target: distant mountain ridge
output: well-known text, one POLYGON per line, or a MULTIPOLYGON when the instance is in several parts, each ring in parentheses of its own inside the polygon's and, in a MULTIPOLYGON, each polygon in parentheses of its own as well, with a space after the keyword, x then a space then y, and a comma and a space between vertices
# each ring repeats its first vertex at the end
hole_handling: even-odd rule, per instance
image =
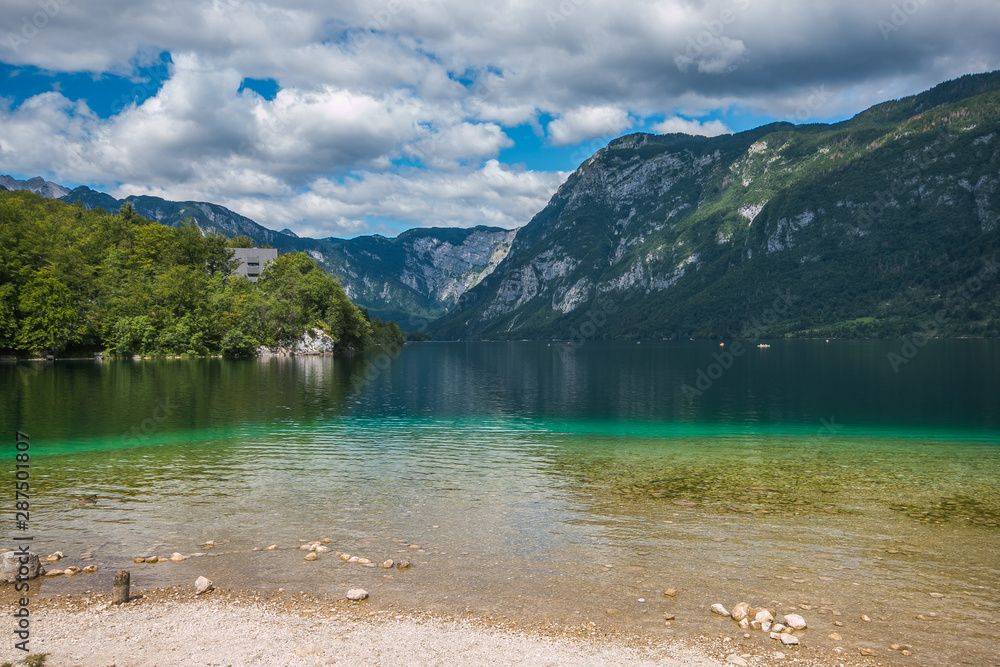
POLYGON ((371 316, 392 319, 405 329, 424 329, 432 321, 445 314, 465 291, 476 284, 495 267, 505 255, 515 232, 493 227, 479 226, 466 229, 442 228, 412 229, 392 239, 376 235, 351 239, 299 237, 288 229, 276 232, 220 205, 197 201, 175 202, 152 196, 131 196, 120 200, 85 186, 71 190, 38 177, 23 181, 0 175, 0 188, 27 190, 89 209, 100 209, 116 214, 124 203, 129 202, 139 215, 167 226, 177 227, 192 219, 203 232, 231 237, 246 235, 259 245, 269 245, 283 252, 307 252, 330 274, 339 279, 352 301, 369 311, 371 316))
POLYGON ((34 177, 25 181, 17 180, 10 176, 0 175, 0 187, 6 190, 25 190, 33 192, 49 198, 60 198, 69 193, 69 189, 57 184, 47 181, 40 177, 34 177))
MULTIPOLYGON (((58 196, 65 201, 115 212, 127 200, 139 214, 173 227, 191 218, 207 233, 242 234, 282 252, 306 251, 342 283, 349 297, 377 316, 448 339, 830 336, 1000 335, 1000 72, 963 76, 915 96, 878 104, 841 123, 801 125, 775 123, 733 135, 716 136, 630 134, 615 140, 580 165, 532 220, 522 228, 413 229, 391 239, 376 235, 347 239, 310 239, 268 229, 219 205, 136 196, 123 200, 83 187, 58 196)), ((55 197, 61 187, 37 177, 23 182, 0 176, 0 187, 28 189, 55 197)))
POLYGON ((997 287, 1000 232, 1000 72, 962 77, 916 96, 880 104, 836 125, 777 123, 732 135, 713 137, 637 134, 618 138, 581 165, 556 192, 546 207, 519 231, 509 253, 492 274, 462 296, 458 305, 431 328, 441 338, 627 338, 765 336, 819 336, 1000 335, 1000 292, 997 287))

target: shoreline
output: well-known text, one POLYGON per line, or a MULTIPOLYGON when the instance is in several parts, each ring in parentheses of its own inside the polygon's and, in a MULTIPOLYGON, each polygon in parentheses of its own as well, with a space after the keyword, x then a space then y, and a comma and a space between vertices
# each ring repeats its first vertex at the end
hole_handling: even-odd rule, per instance
MULTIPOLYGON (((393 346, 401 348, 416 343, 524 343, 571 344, 580 342, 573 339, 540 339, 450 339, 406 340, 402 346, 392 343, 373 344, 363 349, 349 348, 342 350, 317 352, 271 351, 239 356, 227 356, 223 354, 153 354, 126 356, 109 356, 97 351, 80 356, 24 357, 8 354, 0 355, 0 362, 93 361, 126 361, 216 359, 266 359, 284 357, 331 357, 338 358, 372 350, 393 346)), ((790 343, 801 341, 849 342, 896 341, 898 337, 846 337, 822 336, 682 338, 613 338, 592 340, 607 343, 661 343, 665 342, 680 343, 712 343, 725 342, 753 343, 765 341, 776 341, 790 343)), ((997 336, 960 335, 956 336, 927 337, 932 341, 949 341, 970 340, 983 341, 1000 340, 997 336)))
MULTIPOLYGON (((759 666, 793 664, 799 667, 848 667, 877 664, 873 658, 866 659, 845 653, 828 655, 803 647, 760 647, 758 643, 746 640, 736 626, 725 636, 704 635, 694 638, 659 638, 622 629, 540 622, 523 624, 509 618, 412 610, 371 600, 352 602, 342 598, 291 591, 271 592, 214 588, 198 596, 190 586, 175 586, 134 591, 128 604, 112 606, 110 593, 89 593, 36 597, 32 601, 31 654, 47 654, 46 664, 72 667, 118 665, 145 667, 168 664, 201 665, 456 665, 583 665, 689 667, 759 666)), ((27 656, 7 642, 0 652, 0 660, 15 662, 27 656)))

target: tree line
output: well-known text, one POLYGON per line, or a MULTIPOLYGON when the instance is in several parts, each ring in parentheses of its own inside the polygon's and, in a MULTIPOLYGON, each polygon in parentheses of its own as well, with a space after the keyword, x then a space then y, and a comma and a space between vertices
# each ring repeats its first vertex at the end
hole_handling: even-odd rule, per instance
POLYGON ((370 321, 367 312, 351 303, 338 281, 325 273, 307 253, 287 253, 265 267, 256 283, 234 272, 240 261, 232 259, 232 248, 254 245, 250 239, 204 235, 193 221, 174 229, 143 218, 126 203, 115 216, 100 209, 88 210, 24 191, 0 193, 0 353, 22 355, 103 352, 111 356, 162 355, 252 355, 259 345, 277 346, 297 339, 309 328, 319 328, 335 340, 337 348, 363 348, 374 344, 403 343, 402 333, 393 322, 370 321))

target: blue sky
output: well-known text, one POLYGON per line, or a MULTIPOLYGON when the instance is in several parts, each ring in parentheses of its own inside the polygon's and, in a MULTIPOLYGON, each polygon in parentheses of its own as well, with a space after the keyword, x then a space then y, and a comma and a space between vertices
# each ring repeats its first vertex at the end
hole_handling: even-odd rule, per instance
POLYGON ((67 186, 87 185, 119 197, 135 194, 217 202, 273 228, 310 236, 392 234, 414 226, 525 225, 572 170, 612 138, 632 132, 682 132, 711 135, 750 129, 772 121, 827 122, 842 120, 878 102, 919 92, 949 78, 999 68, 1000 5, 994 2, 845 0, 799 4, 774 0, 656 1, 573 0, 469 6, 456 0, 367 2, 178 0, 163 14, 163 4, 142 0, 47 1, 7 0, 0 9, 0 172, 23 178, 39 175, 67 186))

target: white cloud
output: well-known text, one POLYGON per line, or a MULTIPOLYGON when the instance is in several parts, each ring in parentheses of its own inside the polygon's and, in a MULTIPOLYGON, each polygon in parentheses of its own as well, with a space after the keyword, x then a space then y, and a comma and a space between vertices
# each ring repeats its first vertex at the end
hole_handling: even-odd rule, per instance
POLYGON ((712 120, 703 122, 696 120, 690 120, 679 117, 671 117, 653 125, 651 129, 655 133, 659 134, 680 133, 705 136, 716 136, 733 132, 724 123, 718 120, 712 120))
MULTIPOLYGON (((699 73, 714 74, 724 74, 734 71, 745 58, 747 53, 747 48, 742 40, 721 36, 710 41, 704 47, 695 42, 690 43, 683 53, 676 54, 674 60, 680 70, 685 71, 693 65, 699 73)), ((709 34, 706 30, 699 34, 709 34)))
POLYGON ((627 111, 613 106, 589 106, 571 110, 560 117, 550 122, 547 127, 549 137, 553 144, 558 146, 573 144, 590 139, 620 134, 634 124, 634 120, 627 111))
POLYGON ((1000 22, 1000 5, 992 0, 920 4, 897 29, 885 34, 877 22, 891 19, 892 8, 865 0, 792 4, 777 0, 720 0, 708 3, 685 0, 588 0, 584 3, 408 3, 391 0, 175 0, 167 5, 157 0, 7 0, 0 5, 0 62, 66 72, 136 74, 136 66, 169 51, 173 60, 169 78, 155 96, 108 119, 57 93, 38 94, 14 108, 0 99, 0 171, 55 176, 69 184, 103 185, 119 194, 139 190, 227 203, 266 224, 302 229, 365 229, 372 219, 396 219, 424 225, 495 220, 506 226, 525 223, 559 183, 559 173, 510 170, 496 160, 525 161, 514 141, 526 124, 556 147, 617 135, 657 118, 654 131, 713 135, 730 131, 722 121, 692 121, 725 110, 800 122, 852 114, 880 100, 911 94, 963 73, 1000 68, 995 29, 1000 22), (271 102, 237 88, 244 77, 276 79, 282 89, 271 102), (44 26, 34 30, 23 27, 45 6, 44 26), (503 188, 508 179, 525 190, 516 196, 503 188), (470 189, 459 197, 449 186, 470 189), (548 10, 566 20, 549 21, 548 10))
POLYGON ((228 199, 218 202, 276 229, 295 224, 296 233, 317 237, 350 235, 390 230, 372 226, 371 220, 409 221, 411 225, 461 227, 483 224, 511 228, 525 224, 541 209, 568 174, 560 172, 538 172, 506 168, 496 160, 488 160, 479 168, 445 172, 412 170, 395 173, 362 173, 353 178, 339 179, 321 178, 311 183, 307 192, 287 193, 287 197, 264 199, 252 197, 228 199))
POLYGON ((477 164, 485 157, 494 157, 503 149, 515 144, 505 133, 499 125, 492 123, 477 123, 461 122, 437 132, 429 132, 407 148, 406 152, 426 164, 442 167, 450 167, 459 162, 472 161, 477 164))

